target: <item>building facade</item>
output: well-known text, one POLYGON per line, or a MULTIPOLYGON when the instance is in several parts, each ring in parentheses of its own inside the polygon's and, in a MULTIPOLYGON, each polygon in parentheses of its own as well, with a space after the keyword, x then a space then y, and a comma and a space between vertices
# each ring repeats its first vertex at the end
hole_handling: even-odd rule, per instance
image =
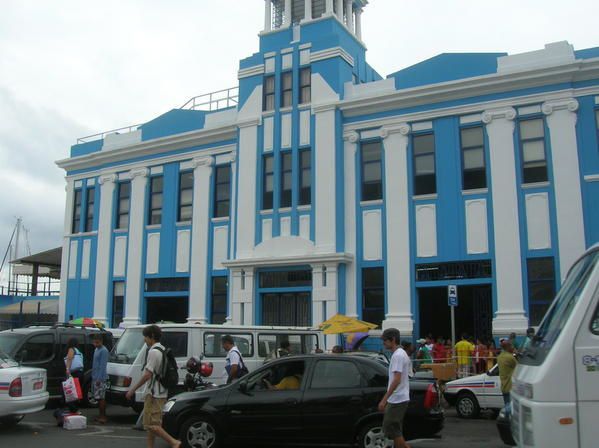
POLYGON ((339 312, 400 330, 405 335, 450 335, 447 286, 458 285, 457 330, 483 337, 523 331, 538 322, 575 259, 599 238, 599 47, 576 51, 566 42, 547 44, 544 49, 523 54, 484 53, 442 54, 383 78, 366 62, 360 24, 366 0, 265 0, 265 22, 258 52, 240 62, 237 88, 198 98, 143 125, 80 140, 58 165, 66 171, 67 187, 60 310, 60 317, 92 316, 114 326, 160 321, 307 326, 317 324, 339 312))

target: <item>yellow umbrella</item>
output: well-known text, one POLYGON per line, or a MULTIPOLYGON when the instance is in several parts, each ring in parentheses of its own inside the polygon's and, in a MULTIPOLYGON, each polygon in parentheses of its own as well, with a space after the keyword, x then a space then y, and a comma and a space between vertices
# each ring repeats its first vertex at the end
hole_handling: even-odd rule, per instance
POLYGON ((350 333, 367 332, 372 329, 377 328, 377 325, 359 320, 354 318, 339 314, 337 314, 321 324, 319 328, 326 334, 335 334, 350 333))

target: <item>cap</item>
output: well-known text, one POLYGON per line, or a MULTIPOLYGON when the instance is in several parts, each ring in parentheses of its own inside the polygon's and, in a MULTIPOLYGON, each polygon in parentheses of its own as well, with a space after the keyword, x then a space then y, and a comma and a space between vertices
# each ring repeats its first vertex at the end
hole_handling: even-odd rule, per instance
POLYGON ((426 340, 423 338, 421 338, 416 341, 418 344, 422 344, 426 343, 426 340))

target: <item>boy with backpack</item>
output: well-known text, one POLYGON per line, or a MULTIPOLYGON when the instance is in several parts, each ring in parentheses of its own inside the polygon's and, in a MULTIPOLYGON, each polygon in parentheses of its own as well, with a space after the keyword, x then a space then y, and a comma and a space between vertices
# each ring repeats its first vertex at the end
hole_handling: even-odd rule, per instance
MULTIPOLYGON (((163 346, 160 342, 162 331, 157 325, 149 325, 143 329, 144 340, 147 346, 146 361, 143 374, 139 382, 128 391, 126 396, 128 400, 134 399, 136 390, 144 386, 144 398, 143 423, 148 435, 148 447, 154 447, 154 441, 157 436, 163 439, 173 448, 181 447, 181 442, 170 436, 162 427, 162 409, 167 399, 169 387, 173 387, 171 383, 178 381, 173 376, 173 366, 174 358, 171 351, 163 346)), ((175 361, 175 373, 177 373, 175 361)))

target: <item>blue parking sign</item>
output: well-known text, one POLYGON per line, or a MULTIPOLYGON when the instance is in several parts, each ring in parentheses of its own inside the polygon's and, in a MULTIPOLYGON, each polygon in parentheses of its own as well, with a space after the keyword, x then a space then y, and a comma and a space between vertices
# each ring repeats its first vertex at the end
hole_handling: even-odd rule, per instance
POLYGON ((458 298, 457 285, 449 285, 448 288, 448 305, 452 307, 457 307, 458 305, 458 298))

